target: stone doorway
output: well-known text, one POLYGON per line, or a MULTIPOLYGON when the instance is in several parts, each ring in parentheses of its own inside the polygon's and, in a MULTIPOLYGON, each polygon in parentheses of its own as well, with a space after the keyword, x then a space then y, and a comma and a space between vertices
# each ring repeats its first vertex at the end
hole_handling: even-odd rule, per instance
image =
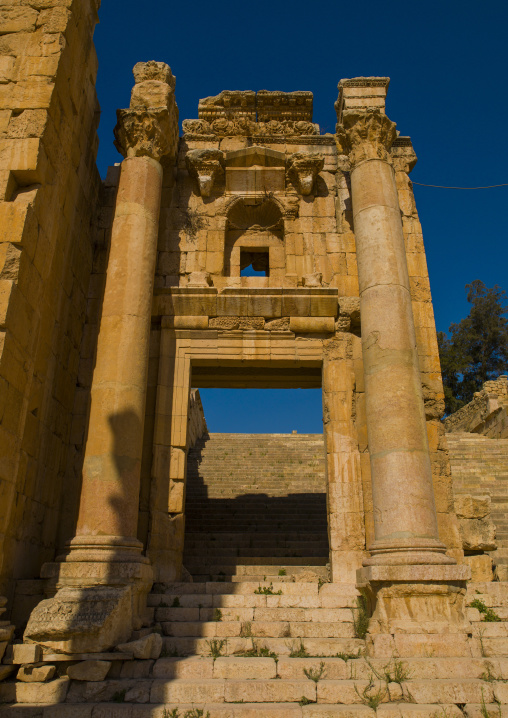
MULTIPOLYGON (((162 320, 157 398, 155 416, 150 528, 148 550, 158 581, 163 583, 181 579, 184 563, 186 511, 186 491, 191 496, 196 487, 186 484, 189 443, 189 399, 191 388, 322 388, 324 427, 323 445, 325 486, 327 496, 323 536, 328 528, 328 554, 326 550, 326 535, 317 549, 320 571, 329 560, 331 581, 354 584, 356 570, 365 554, 365 516, 358 444, 353 408, 355 387, 352 357, 346 341, 340 340, 324 350, 321 337, 300 339, 289 332, 213 332, 175 329, 172 321, 162 320)), ((215 574, 202 564, 193 569, 198 576, 215 574)), ((190 454, 190 466, 196 468, 199 458, 190 454)), ((278 571, 287 567, 275 562, 273 552, 270 558, 278 571)), ((234 507, 242 502, 235 496, 228 496, 234 507)), ((224 565, 213 567, 227 576, 224 565)), ((285 556, 288 564, 299 556, 285 556)), ((248 510, 247 499, 241 510, 248 510)), ((240 494, 249 495, 244 486, 240 494)), ((190 527, 195 519, 189 515, 190 527)), ((259 506, 259 498, 251 498, 259 506)), ((292 503, 285 498, 287 508, 292 503)))
MULTIPOLYGON (((329 551, 327 517, 326 453, 323 433, 269 433, 268 420, 264 412, 280 411, 286 400, 291 406, 310 407, 311 396, 302 396, 308 392, 276 390, 269 393, 252 391, 233 391, 234 401, 241 408, 235 416, 233 433, 215 432, 212 417, 207 430, 203 420, 204 433, 189 450, 187 460, 185 522, 184 565, 195 581, 211 581, 316 580, 329 581, 329 551), (246 418, 257 398, 263 404, 263 413, 255 427, 246 418)), ((206 398, 212 403, 220 398, 227 403, 229 391, 206 391, 206 398)), ((321 391, 313 392, 312 403, 321 402, 321 391)), ((195 400, 195 406, 201 407, 201 402, 195 400)))

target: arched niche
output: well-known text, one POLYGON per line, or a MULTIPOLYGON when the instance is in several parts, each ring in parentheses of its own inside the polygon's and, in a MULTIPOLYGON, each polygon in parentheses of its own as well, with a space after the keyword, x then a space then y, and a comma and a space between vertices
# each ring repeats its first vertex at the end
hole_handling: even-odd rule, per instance
POLYGON ((284 224, 282 210, 278 202, 267 196, 260 199, 240 198, 230 205, 227 214, 224 269, 227 276, 241 279, 240 284, 251 286, 282 286, 285 273, 284 224), (242 269, 251 264, 257 271, 265 271, 265 276, 251 277, 241 277, 242 269))

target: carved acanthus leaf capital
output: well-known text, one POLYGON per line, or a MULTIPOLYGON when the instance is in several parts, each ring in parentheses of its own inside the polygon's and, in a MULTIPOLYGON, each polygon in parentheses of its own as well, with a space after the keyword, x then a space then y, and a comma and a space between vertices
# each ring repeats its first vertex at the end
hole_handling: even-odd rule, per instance
POLYGON ((368 159, 380 159, 390 163, 389 150, 397 135, 396 126, 382 111, 345 110, 342 115, 341 124, 337 126, 336 134, 338 149, 341 154, 348 154, 352 167, 368 159))
POLYGON ((165 107, 149 109, 127 109, 117 110, 117 124, 114 130, 115 138, 115 146, 124 157, 136 157, 147 156, 160 162, 170 160, 175 157, 178 143, 178 117, 169 109, 165 107))
POLYGON ((303 195, 309 195, 311 194, 319 172, 323 169, 324 163, 324 159, 322 155, 318 154, 313 154, 295 153, 290 158, 288 164, 288 176, 295 184, 299 192, 303 195))
POLYGON ((195 149, 188 152, 186 156, 186 162, 189 173, 197 179, 201 196, 208 197, 211 195, 214 185, 217 181, 224 173, 224 160, 223 153, 217 149, 195 149))

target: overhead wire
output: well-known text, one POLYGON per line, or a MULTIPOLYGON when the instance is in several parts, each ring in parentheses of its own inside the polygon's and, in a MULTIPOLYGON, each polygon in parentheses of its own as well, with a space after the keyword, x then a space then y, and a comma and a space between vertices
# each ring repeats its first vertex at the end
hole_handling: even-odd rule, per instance
POLYGON ((416 182, 411 180, 412 184, 426 187, 439 188, 450 189, 469 190, 488 189, 508 186, 508 183, 486 186, 471 187, 449 186, 443 186, 439 185, 427 184, 416 182))

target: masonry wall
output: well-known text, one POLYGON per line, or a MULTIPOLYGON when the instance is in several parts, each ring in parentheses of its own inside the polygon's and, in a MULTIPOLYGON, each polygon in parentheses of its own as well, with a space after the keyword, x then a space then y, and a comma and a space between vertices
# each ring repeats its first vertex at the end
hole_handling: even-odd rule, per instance
POLYGON ((12 596, 15 579, 38 578, 42 563, 54 558, 62 515, 66 470, 75 440, 72 416, 86 398, 77 390, 80 355, 94 245, 94 218, 100 181, 95 165, 99 111, 95 91, 97 60, 92 40, 99 0, 19 0, 0 4, 0 339, 0 506, 0 592, 12 596))

